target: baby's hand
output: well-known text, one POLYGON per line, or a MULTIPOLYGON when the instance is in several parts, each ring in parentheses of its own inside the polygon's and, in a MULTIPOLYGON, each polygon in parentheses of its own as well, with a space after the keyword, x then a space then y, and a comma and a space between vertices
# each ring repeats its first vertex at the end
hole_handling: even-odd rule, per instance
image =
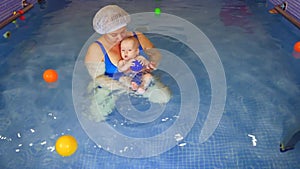
POLYGON ((127 62, 130 63, 131 66, 134 66, 135 64, 136 59, 135 61, 135 59, 131 59, 127 62))
POLYGON ((147 60, 142 56, 141 56, 137 59, 141 65, 144 66, 149 64, 149 61, 147 60))

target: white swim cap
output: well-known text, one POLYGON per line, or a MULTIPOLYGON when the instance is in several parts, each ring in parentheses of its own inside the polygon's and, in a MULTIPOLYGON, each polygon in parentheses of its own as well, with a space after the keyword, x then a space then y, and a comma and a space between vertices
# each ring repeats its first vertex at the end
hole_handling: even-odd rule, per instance
POLYGON ((109 5, 100 9, 96 14, 93 19, 93 27, 96 32, 100 34, 104 34, 109 33, 127 25, 130 21, 130 17, 128 13, 118 6, 116 5, 109 5))

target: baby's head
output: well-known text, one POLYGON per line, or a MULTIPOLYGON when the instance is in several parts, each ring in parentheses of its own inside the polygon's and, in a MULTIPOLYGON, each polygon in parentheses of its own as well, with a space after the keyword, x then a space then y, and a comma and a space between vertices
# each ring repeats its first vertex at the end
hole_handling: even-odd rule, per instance
POLYGON ((138 47, 139 45, 138 41, 135 37, 131 36, 126 38, 121 41, 120 48, 122 59, 127 60, 132 59, 139 55, 139 51, 138 47))

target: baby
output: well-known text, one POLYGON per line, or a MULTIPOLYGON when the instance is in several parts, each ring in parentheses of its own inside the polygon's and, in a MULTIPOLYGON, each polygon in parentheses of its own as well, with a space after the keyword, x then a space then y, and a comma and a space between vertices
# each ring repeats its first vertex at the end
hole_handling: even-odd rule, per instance
POLYGON ((118 62, 118 68, 119 72, 123 72, 126 76, 128 76, 132 78, 131 83, 131 88, 132 90, 137 92, 137 94, 143 94, 150 84, 153 79, 153 76, 149 73, 143 70, 148 67, 151 67, 151 63, 143 56, 139 55, 139 44, 138 40, 134 37, 128 37, 121 41, 120 48, 121 55, 122 59, 118 62))

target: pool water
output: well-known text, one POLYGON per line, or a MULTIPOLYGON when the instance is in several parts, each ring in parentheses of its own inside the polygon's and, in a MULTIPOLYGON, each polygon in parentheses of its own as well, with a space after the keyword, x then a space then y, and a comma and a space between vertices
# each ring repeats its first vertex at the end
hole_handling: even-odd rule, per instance
MULTIPOLYGON (((197 84, 200 95, 199 112, 194 124, 188 134, 172 148, 155 156, 142 158, 129 158, 109 152, 107 148, 95 143, 83 129, 74 108, 72 89, 73 72, 81 50, 88 39, 94 32, 91 24, 92 18, 97 10, 112 1, 81 0, 65 1, 48 1, 46 9, 40 9, 37 4, 27 15, 25 22, 19 22, 19 27, 12 29, 10 39, 0 39, 0 82, 0 168, 44 168, 133 169, 163 169, 178 168, 182 169, 209 168, 296 168, 300 166, 300 157, 299 144, 294 150, 284 153, 279 152, 279 143, 291 133, 300 128, 300 117, 299 113, 300 104, 299 91, 300 79, 300 60, 293 57, 293 44, 300 40, 299 30, 293 27, 280 16, 269 14, 264 1, 248 1, 218 0, 213 2, 208 0, 194 1, 155 1, 121 0, 114 2, 130 13, 151 12, 158 6, 163 13, 175 15, 188 21, 198 27, 210 40, 217 52, 225 72, 227 95, 223 115, 214 133, 204 142, 199 142, 199 135, 206 120, 211 102, 212 92, 208 71, 200 58, 186 45, 174 38, 150 33, 145 34, 158 48, 173 52, 186 64, 193 73, 197 84), (75 154, 69 157, 60 157, 54 149, 55 142, 63 134, 71 134, 78 140, 78 149, 75 154), (46 84, 42 78, 43 71, 50 68, 57 70, 60 80, 54 84, 46 84), (254 135, 258 141, 255 147, 248 134, 254 135)), ((154 73, 171 89, 173 96, 162 114, 151 123, 139 124, 126 119, 117 110, 107 117, 107 123, 121 133, 134 138, 148 138, 165 131, 173 125, 179 113, 181 98, 180 86, 176 83, 176 79, 159 70, 154 73)), ((147 100, 132 97, 132 103, 138 108, 144 108, 150 104, 147 100)), ((150 151, 146 145, 144 151, 150 151)))

